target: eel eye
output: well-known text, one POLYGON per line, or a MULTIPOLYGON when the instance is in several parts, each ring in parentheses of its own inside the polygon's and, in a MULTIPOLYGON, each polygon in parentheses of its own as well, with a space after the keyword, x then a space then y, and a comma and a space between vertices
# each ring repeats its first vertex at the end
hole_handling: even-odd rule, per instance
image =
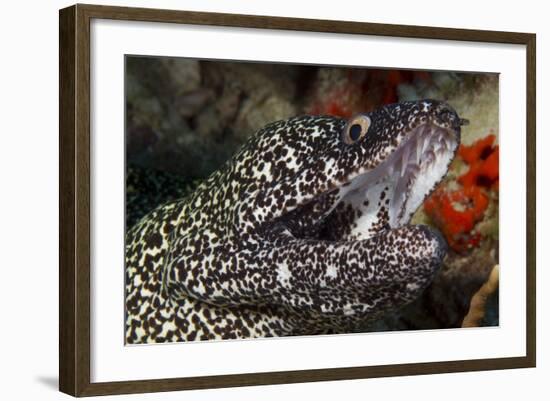
POLYGON ((363 138, 368 131, 371 124, 371 120, 368 116, 364 115, 359 115, 350 119, 346 125, 343 132, 342 137, 343 141, 347 144, 352 144, 358 141, 363 138))

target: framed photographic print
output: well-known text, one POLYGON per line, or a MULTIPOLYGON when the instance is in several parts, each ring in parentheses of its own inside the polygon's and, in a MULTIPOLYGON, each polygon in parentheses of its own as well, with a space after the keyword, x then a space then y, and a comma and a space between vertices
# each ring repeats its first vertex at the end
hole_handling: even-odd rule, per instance
POLYGON ((528 367, 535 366, 535 44, 534 34, 84 5, 76 5, 60 11, 60 391, 76 396, 146 392, 528 367))

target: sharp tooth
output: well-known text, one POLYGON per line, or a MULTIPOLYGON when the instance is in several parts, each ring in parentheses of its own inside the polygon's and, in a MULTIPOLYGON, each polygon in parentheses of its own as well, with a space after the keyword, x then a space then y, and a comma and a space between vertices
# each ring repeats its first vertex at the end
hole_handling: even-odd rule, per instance
POLYGON ((402 154, 402 164, 407 165, 409 160, 410 150, 410 146, 407 144, 405 144, 402 154))
POLYGON ((425 138, 423 141, 422 146, 422 154, 424 154, 430 143, 430 139, 429 138, 425 138))
POLYGON ((417 165, 420 161, 420 160, 422 153, 423 140, 420 136, 416 141, 416 159, 417 165))
POLYGON ((444 148, 446 151, 448 147, 449 149, 449 143, 444 135, 441 135, 438 140, 438 141, 442 148, 444 148))
POLYGON ((406 184, 405 180, 400 179, 396 184, 396 186, 394 192, 394 196, 392 200, 392 207, 394 207, 398 205, 401 201, 403 196, 404 196, 405 184, 406 184))
POLYGON ((401 168, 401 172, 400 176, 403 177, 405 175, 406 169, 408 164, 403 160, 402 159, 401 168))

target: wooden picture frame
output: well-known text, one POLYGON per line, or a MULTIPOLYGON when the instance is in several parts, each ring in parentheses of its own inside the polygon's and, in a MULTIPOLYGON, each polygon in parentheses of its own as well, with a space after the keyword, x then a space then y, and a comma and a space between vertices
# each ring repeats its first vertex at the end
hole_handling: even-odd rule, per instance
POLYGON ((60 233, 59 354, 60 358, 59 379, 60 391, 75 396, 86 396, 242 386, 367 378, 500 369, 534 367, 536 359, 535 266, 536 229, 535 222, 535 122, 536 118, 535 61, 536 38, 534 34, 352 22, 244 15, 86 5, 80 4, 60 10, 60 76, 60 233), (526 97, 527 188, 526 267, 526 356, 513 357, 389 365, 272 372, 109 382, 90 382, 91 353, 90 314, 90 173, 90 20, 99 19, 190 24, 196 25, 302 31, 457 41, 485 42, 522 45, 526 47, 527 92, 526 97))

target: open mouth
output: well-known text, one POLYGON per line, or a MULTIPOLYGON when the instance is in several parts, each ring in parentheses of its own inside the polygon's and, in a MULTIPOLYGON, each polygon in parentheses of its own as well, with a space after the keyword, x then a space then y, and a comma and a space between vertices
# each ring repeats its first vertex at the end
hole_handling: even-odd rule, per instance
POLYGON ((419 126, 407 133, 401 142, 386 159, 375 168, 353 178, 349 183, 342 186, 334 193, 335 198, 329 211, 325 209, 326 229, 332 231, 326 239, 337 240, 365 239, 388 229, 396 228, 408 224, 414 213, 445 175, 458 147, 460 135, 454 129, 442 128, 430 122, 419 126))
MULTIPOLYGON (((339 142, 335 142, 333 132, 324 139, 330 144, 325 151, 309 159, 285 178, 254 195, 257 206, 251 216, 266 228, 273 226, 284 229, 295 238, 307 238, 330 241, 350 241, 366 239, 390 229, 398 228, 409 223, 413 215, 446 174, 460 143, 461 126, 468 124, 467 120, 461 119, 451 107, 443 103, 428 100, 419 102, 396 104, 371 113, 355 116, 337 133, 339 142), (404 128, 408 125, 414 128, 404 128)), ((251 228, 255 223, 248 223, 251 228)))

